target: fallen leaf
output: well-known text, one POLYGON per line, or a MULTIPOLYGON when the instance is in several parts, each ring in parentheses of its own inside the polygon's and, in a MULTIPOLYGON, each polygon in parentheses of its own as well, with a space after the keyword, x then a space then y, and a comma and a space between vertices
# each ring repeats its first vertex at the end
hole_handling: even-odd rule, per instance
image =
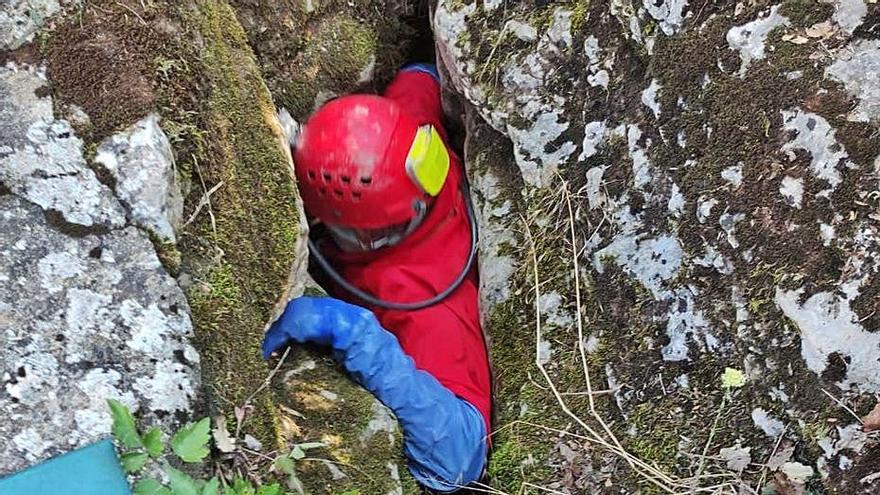
POLYGON ((575 459, 576 455, 574 451, 570 447, 564 443, 560 443, 558 446, 561 455, 565 458, 567 462, 572 463, 575 459))
POLYGON ((787 35, 783 37, 783 41, 786 41, 798 45, 802 45, 808 43, 809 39, 803 36, 799 35, 787 35))
POLYGON ((820 38, 825 39, 831 37, 834 33, 834 26, 828 21, 824 22, 818 23, 810 27, 806 28, 805 33, 808 37, 813 38, 820 38))
MULTIPOLYGON (((336 481, 346 478, 347 476, 341 469, 331 462, 326 460, 320 461, 323 463, 330 473, 333 480, 336 481)), ((350 492, 346 492, 341 495, 345 495, 345 493, 352 493, 350 492)), ((359 493, 358 491, 354 493, 359 493)))
POLYGON ((278 406, 287 414, 298 417, 306 420, 306 416, 298 411, 295 410, 291 408, 282 405, 278 406))
POLYGON ((810 466, 804 465, 798 462, 785 462, 781 468, 781 472, 790 480, 793 482, 802 484, 814 476, 814 469, 810 466))
POLYGON ((215 417, 214 420, 215 427, 212 431, 212 435, 217 449, 224 453, 230 453, 235 451, 235 439, 231 437, 226 425, 226 417, 221 415, 215 417))
POLYGON ((750 448, 743 448, 738 445, 734 447, 728 447, 720 449, 719 456, 726 461, 726 467, 733 471, 742 472, 751 462, 750 448))
POLYGON ((238 425, 242 425, 244 421, 246 413, 244 408, 243 408, 236 406, 234 408, 234 414, 236 421, 238 425))
POLYGON ((262 451, 262 443, 260 442, 254 437, 248 434, 249 435, 245 435, 244 441, 247 447, 252 450, 257 451, 262 451))
POLYGON ((790 461, 793 455, 795 449, 793 445, 778 451, 767 460, 766 467, 771 471, 777 471, 786 463, 790 461))
POLYGON ((875 406, 873 410, 868 414, 862 418, 863 426, 863 431, 868 432, 880 430, 880 401, 875 406))
POLYGON ((302 431, 298 424, 293 419, 286 415, 279 415, 280 429, 281 435, 286 439, 292 441, 297 439, 302 436, 302 431))
POLYGON ((777 162, 773 162, 771 165, 771 175, 767 178, 771 180, 774 179, 784 168, 784 167, 781 163, 777 162))
POLYGON ((770 487, 774 490, 771 493, 775 495, 805 495, 805 486, 801 483, 796 483, 787 478, 783 473, 776 472, 774 480, 770 483, 770 487))

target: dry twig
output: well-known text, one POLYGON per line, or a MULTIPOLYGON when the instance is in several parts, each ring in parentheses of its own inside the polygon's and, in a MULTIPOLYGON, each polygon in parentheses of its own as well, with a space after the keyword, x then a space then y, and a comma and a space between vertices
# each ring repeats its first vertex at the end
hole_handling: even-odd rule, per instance
MULTIPOLYGON (((702 468, 697 476, 684 480, 667 473, 654 464, 650 464, 626 451, 596 407, 594 396, 605 391, 594 391, 583 341, 583 310, 578 258, 582 254, 577 245, 574 214, 566 182, 562 181, 562 191, 565 196, 569 229, 571 236, 572 264, 574 275, 577 317, 578 349, 586 383, 591 417, 600 425, 601 429, 596 429, 571 410, 564 398, 565 394, 560 392, 540 359, 540 344, 543 340, 543 326, 539 302, 541 294, 541 286, 547 282, 541 280, 539 269, 543 256, 539 256, 536 243, 526 218, 521 216, 525 236, 528 241, 532 272, 535 306, 535 363, 559 406, 566 415, 577 423, 588 434, 578 435, 570 432, 534 425, 567 436, 579 438, 604 449, 623 459, 638 475, 665 493, 678 495, 704 493, 736 493, 736 487, 727 480, 707 486, 700 486, 702 480, 728 479, 735 477, 730 473, 714 474, 702 474, 702 468)), ((542 489, 554 494, 552 490, 529 484, 532 488, 542 489)), ((520 421, 511 424, 532 424, 520 421)), ((720 416, 716 417, 716 427, 720 416)), ((503 428, 492 433, 499 433, 503 428)))
MULTIPOLYGON (((285 362, 290 352, 291 348, 289 346, 284 352, 276 365, 267 376, 263 382, 243 403, 240 410, 247 411, 253 399, 264 390, 270 386, 273 379, 285 362)), ((241 420, 236 422, 236 429, 235 438, 239 438, 246 414, 241 420)))

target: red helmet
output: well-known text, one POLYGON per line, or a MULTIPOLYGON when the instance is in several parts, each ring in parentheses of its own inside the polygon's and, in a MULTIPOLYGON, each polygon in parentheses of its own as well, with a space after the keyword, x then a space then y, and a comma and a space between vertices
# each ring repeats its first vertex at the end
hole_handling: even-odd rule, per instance
POLYGON ((435 149, 438 142, 443 143, 431 126, 422 126, 402 110, 396 102, 387 98, 371 95, 351 95, 331 101, 318 110, 305 124, 294 151, 295 168, 301 194, 308 213, 326 223, 357 229, 378 229, 411 222, 424 211, 432 197, 439 193, 435 176, 442 171, 441 187, 449 167, 445 146, 442 146, 445 163, 438 166, 437 152, 425 153, 427 148, 435 149), (423 180, 424 168, 432 168, 427 181, 423 180), (423 145, 418 144, 427 129, 428 138, 423 145), (418 165, 426 161, 436 163, 428 167, 418 165), (437 138, 433 146, 431 135, 437 138))

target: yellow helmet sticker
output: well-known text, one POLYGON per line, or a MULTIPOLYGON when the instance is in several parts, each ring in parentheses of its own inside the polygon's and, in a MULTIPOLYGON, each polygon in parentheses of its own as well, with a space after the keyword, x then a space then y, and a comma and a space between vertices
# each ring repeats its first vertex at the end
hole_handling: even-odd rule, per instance
POLYGON ((407 171, 411 178, 423 191, 431 196, 437 196, 441 190, 449 171, 450 159, 447 149, 441 137, 435 128, 430 125, 424 125, 419 128, 407 157, 406 164, 407 171))

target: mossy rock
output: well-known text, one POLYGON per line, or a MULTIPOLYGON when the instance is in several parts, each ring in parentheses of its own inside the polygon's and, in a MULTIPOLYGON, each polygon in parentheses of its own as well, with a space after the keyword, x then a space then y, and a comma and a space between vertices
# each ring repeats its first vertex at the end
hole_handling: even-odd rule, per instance
MULTIPOLYGON (((204 1, 188 14, 188 20, 197 28, 203 43, 199 52, 208 88, 205 117, 206 129, 202 160, 194 167, 208 189, 222 181, 223 185, 211 196, 212 219, 204 215, 190 228, 194 238, 186 245, 195 284, 190 292, 196 326, 202 346, 204 373, 213 386, 214 405, 230 415, 228 404, 239 404, 262 385, 270 368, 261 358, 259 348, 265 326, 275 314, 279 298, 288 291, 292 264, 306 254, 301 248, 301 222, 290 157, 275 117, 275 108, 245 35, 231 7, 224 2, 204 1)), ((307 461, 299 474, 310 493, 335 493, 355 488, 367 494, 409 486, 405 471, 393 480, 388 469, 398 468, 399 445, 396 434, 365 441, 362 433, 373 416, 373 399, 318 349, 294 353, 279 375, 280 380, 309 360, 317 365, 301 372, 297 380, 285 380, 255 397, 244 429, 262 441, 265 449, 285 451, 294 443, 321 441, 330 447, 312 457, 327 461, 307 461)), ((201 192, 192 193, 190 207, 201 198, 201 192)))
MULTIPOLYGON (((793 447, 792 461, 812 466, 818 474, 804 488, 815 493, 873 493, 877 487, 858 484, 876 465, 877 441, 869 441, 858 451, 825 452, 816 445, 836 445, 840 425, 858 426, 856 419, 823 393, 823 389, 865 414, 873 407, 876 384, 853 368, 855 349, 830 354, 820 373, 810 355, 816 330, 798 314, 817 293, 858 316, 859 335, 876 340, 875 303, 878 271, 854 268, 863 252, 876 252, 878 245, 860 239, 878 232, 863 199, 872 194, 874 161, 880 152, 876 123, 847 120, 858 101, 826 73, 827 66, 847 55, 876 24, 877 6, 869 5, 865 23, 851 36, 842 29, 822 40, 794 38, 816 23, 834 24, 835 5, 815 1, 717 2, 683 7, 681 25, 663 24, 671 2, 581 2, 504 5, 440 0, 436 18, 438 44, 451 82, 468 108, 505 135, 494 140, 477 118, 468 125, 470 147, 466 153, 478 202, 485 231, 513 234, 504 250, 484 238, 480 254, 511 257, 513 269, 503 281, 508 297, 483 307, 497 382, 492 485, 510 492, 539 492, 534 486, 571 493, 665 493, 613 449, 619 447, 690 487, 696 473, 730 477, 761 488, 778 486, 777 473, 749 470, 734 472, 718 457, 722 448, 749 447, 752 462, 763 464, 775 449, 778 432, 787 426, 779 445, 793 447), (848 161, 833 164, 842 179, 833 191, 811 169, 821 151, 786 150, 797 134, 784 119, 796 109, 810 114, 800 134, 827 123, 833 134, 828 150, 846 150, 848 161), (740 75, 741 55, 728 39, 731 29, 763 19, 774 5, 788 18, 759 38, 765 52, 740 75), (794 207, 782 198, 780 182, 786 175, 803 180, 804 203, 794 207), (741 369, 750 378, 741 390, 726 390, 719 380, 726 367, 741 369), (496 34, 509 20, 531 25, 537 36, 531 37, 496 34), (681 253, 669 275, 646 274, 645 267, 665 267, 669 253, 681 253), (861 276, 858 299, 845 300, 840 288, 861 276), (588 40, 599 47, 588 64, 582 47, 588 40), (698 211, 708 198, 718 201, 706 219, 698 211), (834 226, 835 240, 823 240, 819 227, 834 226), (600 70, 607 71, 607 88, 593 79, 600 70), (672 240, 666 248, 646 249, 659 239, 672 240), (779 296, 803 290, 794 304, 779 296), (586 400, 588 371, 595 401, 586 400), (547 172, 543 183, 533 180, 536 171, 547 172), (536 294, 553 297, 538 304, 536 294), (598 443, 591 430, 609 441, 598 443), (537 339, 538 313, 543 330, 537 339)), ((828 314, 826 330, 839 327, 828 314)), ((489 285, 486 293, 500 293, 502 287, 489 285)))
POLYGON ((232 2, 258 56, 268 86, 279 105, 287 108, 295 118, 302 120, 327 99, 356 91, 380 91, 393 74, 395 69, 405 63, 414 50, 412 39, 417 34, 419 18, 415 3, 380 0, 360 0, 353 2, 311 0, 275 2, 265 5, 243 0, 232 2))
MULTIPOLYGON (((276 118, 276 108, 248 39, 234 10, 226 1, 158 2, 132 6, 109 0, 75 7, 54 32, 40 39, 38 47, 48 60, 54 96, 61 115, 77 105, 92 117, 90 124, 77 130, 86 140, 86 149, 93 150, 100 140, 154 109, 162 114, 162 126, 173 142, 178 167, 186 184, 185 218, 192 218, 179 235, 179 245, 155 242, 163 263, 186 285, 203 371, 209 415, 225 415, 234 429, 258 439, 266 456, 288 451, 294 443, 324 441, 330 448, 309 453, 320 460, 302 463, 300 477, 310 493, 417 491, 400 458, 400 439, 393 420, 385 433, 371 436, 369 426, 379 409, 373 397, 356 384, 319 349, 297 350, 279 371, 271 388, 263 385, 276 363, 262 360, 260 347, 264 329, 292 290, 301 290, 304 284, 292 267, 304 267, 303 223, 289 152, 276 118), (295 379, 283 380, 304 362, 314 362, 314 368, 297 372, 295 379), (243 424, 235 425, 236 406, 245 410, 243 424), (206 204, 206 192, 215 188, 206 204)), ((334 34, 319 47, 335 52, 335 60, 351 56, 350 70, 316 61, 321 69, 332 67, 341 78, 352 76, 355 67, 374 50, 380 36, 355 37, 364 32, 363 25, 349 15, 329 16, 325 19, 334 34)), ((262 457, 252 475, 266 480, 269 466, 262 457)))

